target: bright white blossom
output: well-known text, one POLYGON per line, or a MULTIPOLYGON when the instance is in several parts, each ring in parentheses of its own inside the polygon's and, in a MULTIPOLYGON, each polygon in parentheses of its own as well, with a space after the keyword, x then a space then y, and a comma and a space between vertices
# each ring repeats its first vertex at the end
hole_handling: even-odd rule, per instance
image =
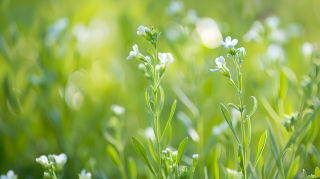
POLYGON ((79 175, 79 179, 91 179, 91 175, 92 176, 90 172, 87 172, 87 174, 85 169, 83 169, 79 175))
POLYGON ((117 115, 119 115, 124 114, 125 110, 125 108, 121 106, 114 104, 111 106, 111 110, 117 115))
POLYGON ((220 68, 221 70, 223 66, 226 67, 226 62, 224 58, 224 57, 221 56, 217 58, 216 59, 215 61, 218 67, 218 69, 210 69, 211 72, 215 72, 220 70, 220 68))
POLYGON ((47 156, 43 155, 38 158, 36 158, 36 162, 37 162, 43 166, 45 166, 49 164, 49 162, 47 156))
POLYGON ((4 174, 3 173, 0 177, 0 179, 17 179, 17 174, 16 176, 12 170, 9 170, 6 175, 4 174))
POLYGON ((308 42, 306 42, 302 45, 302 49, 301 50, 303 51, 301 51, 303 55, 307 57, 312 55, 314 48, 312 44, 308 42))
POLYGON ((139 26, 137 30, 138 30, 137 33, 139 35, 143 37, 148 37, 148 34, 146 33, 151 33, 151 30, 147 27, 145 27, 141 25, 142 26, 139 26))
POLYGON ((227 169, 227 176, 228 174, 227 178, 230 179, 241 179, 242 177, 242 173, 234 170, 232 170, 228 168, 227 169))
POLYGON ((234 48, 235 45, 237 45, 238 41, 239 40, 235 39, 231 40, 231 37, 229 36, 227 37, 226 37, 225 41, 226 42, 222 41, 219 43, 224 46, 224 48, 228 50, 230 48, 234 48))
POLYGON ((267 50, 267 55, 270 60, 274 62, 278 61, 276 60, 283 61, 285 57, 284 50, 279 45, 273 44, 269 46, 267 50))
POLYGON ((158 53, 158 57, 160 61, 161 64, 166 64, 167 66, 174 62, 174 59, 171 53, 158 53))
POLYGON ((133 51, 131 51, 129 56, 126 58, 127 60, 135 58, 139 52, 138 47, 136 44, 133 46, 133 51))
POLYGON ((67 155, 63 153, 59 154, 61 155, 53 155, 53 156, 55 160, 58 165, 64 165, 67 161, 67 155))

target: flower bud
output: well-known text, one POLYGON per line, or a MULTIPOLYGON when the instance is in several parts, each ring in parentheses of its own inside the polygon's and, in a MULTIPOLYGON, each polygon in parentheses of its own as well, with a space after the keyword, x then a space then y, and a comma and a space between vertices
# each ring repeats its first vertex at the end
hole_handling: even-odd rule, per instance
POLYGON ((233 48, 229 48, 228 51, 228 53, 232 55, 233 57, 236 53, 236 50, 233 48))
POLYGON ((182 166, 181 170, 179 171, 178 176, 179 178, 183 178, 187 176, 188 172, 187 167, 186 166, 182 166))
POLYGON ((166 155, 167 159, 171 159, 172 153, 170 149, 168 147, 166 150, 166 155))
POLYGON ((196 166, 198 162, 199 156, 199 154, 194 154, 193 157, 193 167, 197 167, 196 166))
POLYGON ((165 63, 161 63, 159 71, 159 73, 160 79, 162 77, 166 70, 167 66, 167 62, 165 63))
POLYGON ((173 163, 175 163, 177 159, 177 151, 173 151, 175 152, 172 152, 172 157, 173 163))
POLYGON ((241 64, 245 57, 246 53, 245 49, 246 48, 242 47, 238 49, 238 53, 239 63, 241 64))
POLYGON ((224 76, 230 79, 231 78, 231 74, 228 68, 226 68, 223 64, 221 68, 220 69, 220 70, 224 76))

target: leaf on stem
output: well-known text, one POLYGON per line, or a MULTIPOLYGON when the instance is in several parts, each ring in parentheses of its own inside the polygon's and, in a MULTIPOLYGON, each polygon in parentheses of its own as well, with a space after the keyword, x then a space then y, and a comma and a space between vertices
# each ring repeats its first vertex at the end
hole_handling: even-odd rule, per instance
POLYGON ((150 105, 149 98, 150 100, 148 92, 148 87, 145 92, 145 97, 146 103, 150 113, 152 113, 153 117, 155 115, 150 105))
POLYGON ((285 155, 288 151, 292 151, 290 150, 292 149, 288 148, 282 153, 282 157, 281 157, 282 159, 282 161, 285 155))
POLYGON ((219 179, 219 163, 218 161, 221 150, 221 148, 218 144, 213 151, 212 154, 213 152, 213 156, 212 161, 213 161, 211 165, 211 175, 213 179, 219 179))
POLYGON ((237 107, 236 105, 232 103, 228 103, 227 106, 227 107, 231 107, 239 111, 238 105, 237 107))
POLYGON ((252 97, 254 101, 254 105, 252 110, 248 116, 247 114, 245 121, 251 117, 255 112, 257 108, 258 104, 257 100, 254 96, 250 96, 252 97))
POLYGON ((236 134, 236 133, 232 124, 232 122, 229 112, 223 104, 221 103, 220 105, 222 113, 224 117, 224 118, 228 124, 234 135, 240 146, 241 146, 241 144, 240 140, 239 140, 237 135, 236 134))
POLYGON ((188 137, 186 137, 179 145, 178 149, 178 153, 177 160, 175 164, 175 166, 179 165, 179 163, 184 153, 186 145, 187 145, 188 137))
POLYGON ((120 161, 117 153, 113 146, 109 145, 108 145, 106 149, 107 151, 107 153, 110 157, 114 164, 118 167, 120 167, 120 161))
POLYGON ((151 139, 149 137, 148 141, 149 149, 151 154, 153 158, 156 163, 158 162, 155 151, 154 150, 153 143, 151 139))
POLYGON ((258 149, 256 159, 254 164, 254 168, 253 166, 254 170, 255 168, 258 163, 260 157, 264 149, 267 139, 267 131, 265 131, 260 138, 258 146, 258 149))
POLYGON ((158 114, 160 114, 162 110, 164 105, 165 95, 164 91, 162 87, 163 86, 158 86, 160 87, 161 101, 161 108, 159 110, 158 114))
POLYGON ((162 141, 162 137, 163 138, 166 131, 170 125, 171 124, 171 120, 173 116, 174 112, 176 108, 176 106, 177 100, 175 100, 172 106, 170 115, 164 130, 162 135, 161 138, 162 141))
POLYGON ((147 166, 154 176, 157 177, 153 168, 148 158, 146 150, 142 143, 139 141, 133 136, 132 137, 133 145, 136 152, 143 161, 147 166))

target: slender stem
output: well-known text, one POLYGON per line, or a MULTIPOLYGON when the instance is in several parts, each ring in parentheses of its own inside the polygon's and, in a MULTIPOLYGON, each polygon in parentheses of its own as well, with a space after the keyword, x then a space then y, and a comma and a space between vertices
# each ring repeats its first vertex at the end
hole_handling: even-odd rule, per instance
MULTIPOLYGON (((246 179, 246 150, 247 146, 245 146, 245 128, 244 124, 243 107, 242 89, 242 76, 240 71, 240 67, 235 56, 234 55, 234 60, 236 67, 237 71, 238 83, 236 90, 237 88, 240 104, 240 109, 241 121, 242 139, 242 143, 243 149, 242 147, 243 155, 243 165, 244 169, 243 174, 244 174, 243 178, 246 179)), ((235 83, 234 86, 236 87, 235 83)))
POLYGON ((154 75, 154 109, 155 113, 154 115, 156 123, 156 130, 157 138, 158 156, 159 166, 158 175, 158 179, 160 179, 162 178, 161 167, 161 148, 160 143, 161 145, 160 136, 161 138, 160 127, 160 123, 158 115, 157 106, 157 93, 158 89, 157 78, 157 73, 156 69, 157 61, 157 49, 156 44, 154 49, 155 54, 154 65, 153 69, 154 75))

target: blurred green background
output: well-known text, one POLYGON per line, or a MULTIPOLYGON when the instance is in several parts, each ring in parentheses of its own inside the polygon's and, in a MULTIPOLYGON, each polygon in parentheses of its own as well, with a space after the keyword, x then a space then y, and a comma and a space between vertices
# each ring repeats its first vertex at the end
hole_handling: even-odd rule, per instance
MULTIPOLYGON (((119 172, 106 153, 106 147, 109 143, 104 136, 104 127, 113 114, 110 108, 113 103, 125 107, 125 117, 124 138, 127 142, 125 148, 125 157, 132 156, 138 167, 138 178, 148 178, 147 172, 141 159, 136 155, 129 136, 134 135, 139 139, 143 139, 145 129, 150 126, 149 117, 145 107, 144 92, 149 83, 138 69, 138 62, 125 60, 134 44, 138 45, 141 53, 146 54, 151 45, 135 33, 140 25, 157 27, 162 33, 158 45, 159 52, 171 52, 176 60, 169 68, 162 82, 166 95, 165 105, 161 119, 161 126, 164 127, 170 112, 171 105, 174 99, 178 100, 176 112, 172 124, 172 139, 169 145, 176 149, 184 136, 191 136, 185 154, 190 157, 195 153, 199 153, 202 158, 194 178, 203 178, 203 168, 210 160, 204 157, 218 141, 225 140, 213 135, 212 128, 223 122, 219 104, 238 103, 237 93, 221 74, 212 73, 208 70, 215 67, 215 58, 226 53, 223 47, 215 45, 227 36, 240 40, 237 47, 246 47, 247 55, 242 67, 243 76, 244 100, 249 110, 254 105, 250 96, 255 95, 259 103, 258 109, 251 120, 253 127, 252 152, 252 161, 256 153, 259 137, 267 128, 265 116, 270 116, 256 95, 259 89, 274 108, 272 80, 262 62, 270 43, 249 41, 244 36, 250 29, 254 21, 264 22, 267 17, 277 16, 281 22, 279 28, 285 30, 286 38, 280 44, 286 53, 282 65, 290 70, 287 95, 284 101, 284 113, 289 114, 299 110, 300 95, 300 84, 303 75, 308 73, 311 65, 309 58, 301 54, 303 42, 314 43, 314 46, 320 46, 320 1, 314 0, 299 1, 295 0, 229 0, 203 1, 184 0, 182 9, 172 15, 169 7, 170 1, 134 0, 77 0, 0 0, 0 7, 0 175, 11 169, 22 178, 39 178, 43 176, 42 167, 34 160, 41 155, 66 153, 68 157, 64 178, 77 178, 77 174, 84 168, 92 172, 95 178, 120 178, 119 172), (215 34, 201 34, 198 29, 202 18, 209 18, 215 21, 203 21, 204 26, 213 24, 215 34), (188 128, 183 122, 186 114, 192 122, 192 126, 188 128), (198 135, 190 134, 190 128, 194 128, 198 135), (205 38, 213 40, 206 42, 205 38)), ((315 160, 309 160, 305 168, 310 174, 319 163, 315 160)), ((235 164, 228 162, 229 168, 239 169, 235 158, 235 164)), ((232 74, 236 69, 226 59, 232 74)), ((233 137, 229 128, 224 136, 233 137)), ((319 152, 320 142, 314 142, 315 147, 319 152)), ((315 141, 320 141, 318 136, 315 141)))

